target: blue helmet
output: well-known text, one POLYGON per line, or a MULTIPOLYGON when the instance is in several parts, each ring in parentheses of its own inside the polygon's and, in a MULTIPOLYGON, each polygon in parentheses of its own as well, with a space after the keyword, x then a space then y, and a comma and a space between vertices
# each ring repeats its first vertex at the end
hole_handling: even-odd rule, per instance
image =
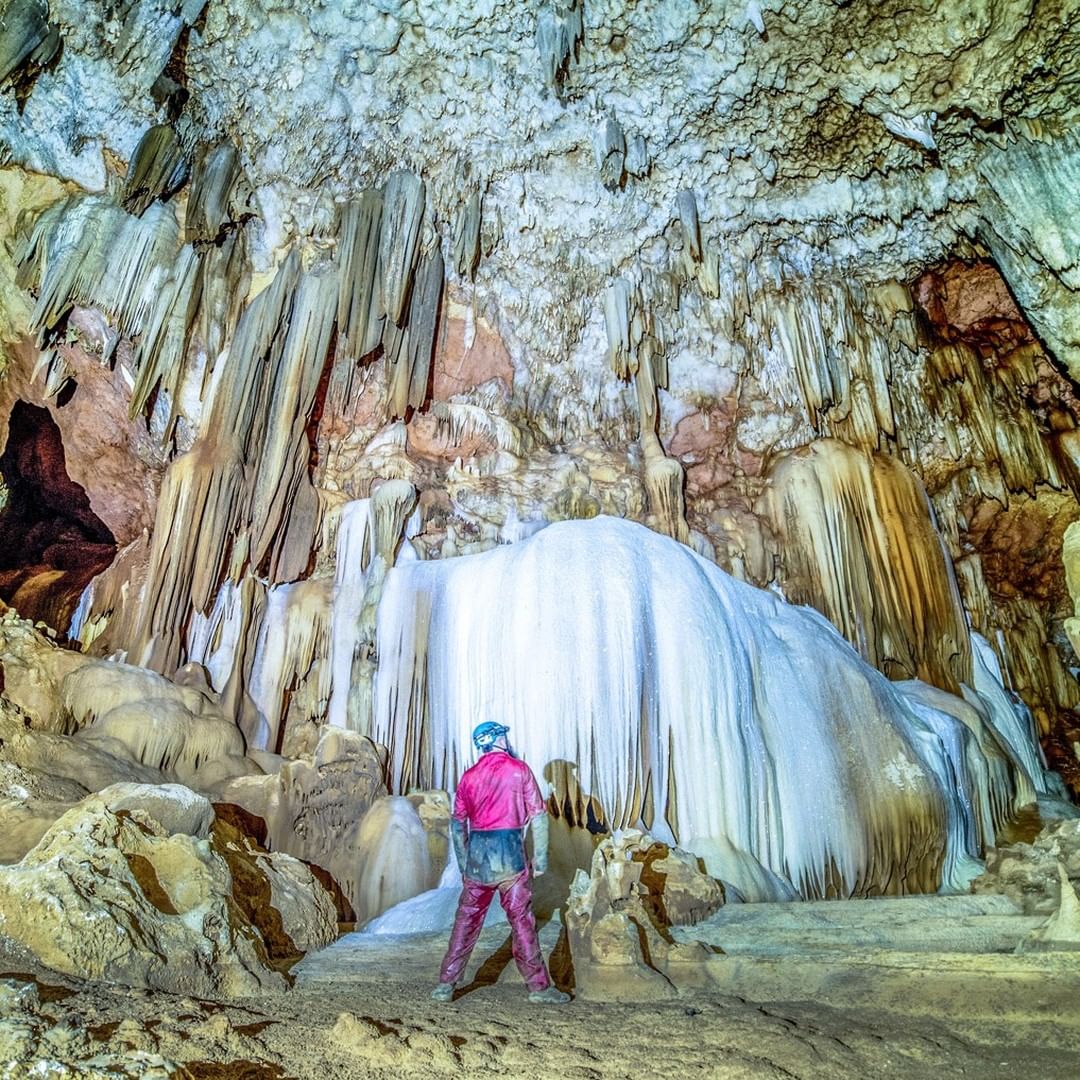
POLYGON ((498 738, 508 733, 510 728, 492 721, 485 721, 474 728, 472 735, 473 743, 477 749, 483 752, 492 748, 498 738))

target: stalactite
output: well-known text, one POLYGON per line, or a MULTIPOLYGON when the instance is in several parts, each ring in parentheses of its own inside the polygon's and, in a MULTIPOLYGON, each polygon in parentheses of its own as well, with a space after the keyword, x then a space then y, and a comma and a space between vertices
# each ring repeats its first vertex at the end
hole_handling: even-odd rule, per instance
POLYGON ((545 84, 560 93, 568 74, 571 63, 576 60, 584 34, 584 21, 583 0, 553 0, 538 13, 536 38, 545 84))
POLYGON ((608 117, 597 132, 594 141, 594 149, 596 161, 602 184, 610 191, 618 190, 624 177, 627 147, 624 132, 618 121, 613 117, 608 117))
POLYGON ((23 68, 43 68, 53 59, 60 47, 60 36, 57 28, 48 22, 49 9, 47 0, 14 0, 5 7, 0 25, 0 88, 4 85, 23 68))
POLYGON ((246 182, 235 147, 229 142, 222 142, 205 151, 195 164, 185 216, 185 240, 190 243, 203 243, 220 242, 224 228, 237 222, 243 213, 249 195, 246 182))
POLYGON ((321 265, 303 274, 298 253, 294 250, 242 316, 226 362, 228 376, 221 379, 204 431, 192 449, 171 464, 162 487, 134 650, 141 660, 162 671, 176 666, 193 612, 209 612, 223 580, 239 581, 246 569, 267 562, 272 581, 290 581, 304 571, 318 522, 314 495, 307 473, 306 427, 329 346, 335 316, 338 285, 335 270, 321 265), (173 538, 177 531, 191 539, 178 545, 173 538))
POLYGON ((22 237, 15 257, 19 267, 17 282, 23 289, 38 285, 38 294, 29 325, 44 337, 64 316, 74 303, 97 307, 114 320, 122 335, 133 338, 141 333, 157 299, 162 282, 167 278, 175 259, 179 232, 172 207, 155 203, 140 217, 132 216, 103 196, 72 197, 49 207, 37 218, 28 236, 22 237))
POLYGON ((532 444, 527 432, 507 419, 482 406, 466 402, 434 402, 430 410, 437 422, 437 430, 448 445, 458 446, 470 439, 478 438, 490 442, 493 448, 521 459, 532 444))
POLYGON ((444 279, 444 268, 441 252, 437 246, 422 259, 411 295, 407 326, 401 332, 403 338, 387 349, 388 414, 392 418, 404 417, 408 408, 416 409, 422 406, 427 397, 431 362, 444 279))
POLYGON ((1074 128, 1057 135, 1024 131, 1022 121, 1006 147, 983 154, 979 168, 986 183, 977 196, 982 217, 980 235, 1038 333, 1075 380, 1080 376, 1080 316, 1076 299, 1080 288, 1080 234, 1072 194, 1080 181, 1080 136, 1074 128))
POLYGON ((130 162, 121 197, 123 209, 139 217, 156 200, 165 199, 180 189, 187 180, 189 169, 187 157, 173 129, 167 125, 157 125, 148 129, 140 140, 130 162))
POLYGON ((639 436, 652 521, 660 531, 684 543, 689 543, 690 533, 686 520, 684 495, 685 477, 682 465, 676 459, 667 457, 657 434, 658 416, 658 391, 667 387, 666 334, 663 322, 651 309, 648 302, 655 296, 658 306, 664 290, 661 283, 651 280, 643 287, 634 288, 624 278, 618 278, 605 290, 604 307, 610 362, 616 375, 623 380, 634 378, 640 426, 639 436))
POLYGON ((134 353, 133 362, 137 375, 130 402, 130 414, 132 418, 142 413, 152 392, 159 387, 168 394, 175 407, 177 392, 184 370, 183 363, 194 313, 192 299, 199 261, 191 245, 184 245, 168 279, 161 288, 134 353))
POLYGON ((337 274, 328 267, 304 273, 293 292, 288 317, 288 331, 279 351, 273 350, 278 365, 263 374, 273 388, 263 415, 252 423, 246 453, 247 462, 254 465, 250 491, 250 519, 252 524, 251 563, 260 566, 276 544, 273 578, 286 581, 300 575, 307 564, 314 533, 281 535, 282 522, 296 519, 288 513, 302 486, 310 488, 306 429, 329 347, 334 321, 334 300, 338 290, 337 274))
MULTIPOLYGON (((381 293, 378 264, 383 214, 383 195, 378 191, 369 189, 359 198, 348 203, 342 213, 336 259, 340 268, 339 277, 340 286, 337 315, 340 352, 349 361, 344 370, 350 372, 355 369, 355 361, 364 355, 369 337, 369 321, 373 313, 373 299, 381 293)), ((335 395, 346 401, 350 387, 346 386, 335 391, 335 395)))
POLYGON ((911 298, 882 291, 876 299, 850 283, 825 281, 807 285, 786 285, 777 295, 766 290, 755 305, 754 317, 761 322, 766 340, 775 337, 790 370, 794 371, 809 418, 816 431, 868 449, 877 448, 883 434, 890 437, 896 430, 891 384, 894 356, 905 347, 910 329, 911 298))
POLYGON ((681 224, 684 247, 693 262, 700 262, 702 255, 702 247, 701 234, 696 199, 693 191, 683 190, 678 193, 676 200, 677 213, 681 224))
POLYGON ((422 180, 406 170, 397 170, 390 174, 383 189, 383 211, 379 247, 380 281, 380 297, 382 308, 388 319, 400 327, 405 325, 414 272, 419 252, 420 231, 425 209, 425 186, 422 180))
POLYGON ((473 279, 479 262, 480 252, 480 235, 482 212, 482 203, 479 191, 473 190, 459 211, 454 228, 452 249, 455 270, 461 278, 473 279))
POLYGON ((880 455, 870 455, 831 440, 822 440, 776 460, 762 508, 780 542, 780 584, 789 600, 813 605, 833 622, 866 660, 894 677, 918 678, 957 693, 960 683, 971 683, 971 663, 964 613, 955 579, 932 521, 927 497, 919 481, 896 460, 880 455))
POLYGON ((630 307, 633 291, 630 283, 623 278, 618 278, 605 289, 604 300, 605 321, 609 351, 609 361, 616 376, 624 381, 629 379, 631 375, 630 307))

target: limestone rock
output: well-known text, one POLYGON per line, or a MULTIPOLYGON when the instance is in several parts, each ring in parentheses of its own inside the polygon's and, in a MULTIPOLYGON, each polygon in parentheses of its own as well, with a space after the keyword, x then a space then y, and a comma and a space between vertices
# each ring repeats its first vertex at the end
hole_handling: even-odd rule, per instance
POLYGON ((594 852, 590 875, 579 870, 571 888, 566 919, 578 997, 588 1000, 648 1000, 676 995, 676 981, 699 978, 688 971, 704 955, 698 947, 675 943, 670 934, 670 927, 695 923, 716 912, 724 903, 723 885, 703 872, 692 854, 659 842, 633 829, 604 840, 594 852))
POLYGON ((104 805, 115 814, 125 811, 139 810, 149 815, 170 835, 185 835, 203 839, 207 837, 214 819, 214 812, 210 801, 203 796, 179 784, 150 785, 123 783, 100 789, 98 796, 104 805))
POLYGON ((138 812, 114 815, 99 797, 91 797, 59 819, 20 863, 0 869, 0 933, 32 953, 44 967, 75 978, 101 980, 209 997, 248 994, 283 985, 280 975, 268 968, 262 940, 237 907, 232 895, 232 879, 227 866, 205 840, 169 834, 150 817, 138 812))
POLYGON ((1034 932, 1018 947, 1018 951, 1080 951, 1080 900, 1064 866, 1058 862, 1060 897, 1057 909, 1044 926, 1034 932))
POLYGON ((1005 894, 1027 914, 1050 915, 1062 908, 1062 874, 1074 884, 1080 883, 1080 820, 1068 820, 1054 823, 1044 828, 1031 844, 1018 843, 991 850, 987 853, 985 874, 973 883, 974 892, 996 892, 1005 894))
POLYGON ((267 844, 271 851, 282 851, 326 870, 341 887, 349 905, 357 903, 363 871, 359 833, 365 813, 375 800, 386 794, 383 759, 372 741, 343 729, 324 727, 313 755, 285 762, 277 773, 237 778, 220 788, 219 801, 234 803, 266 822, 267 844))
POLYGON ((280 852, 271 853, 229 821, 219 819, 213 825, 212 848, 227 864, 233 881, 233 895, 239 908, 258 930, 271 960, 294 960, 303 953, 330 943, 337 935, 337 919, 333 898, 301 860, 280 852))

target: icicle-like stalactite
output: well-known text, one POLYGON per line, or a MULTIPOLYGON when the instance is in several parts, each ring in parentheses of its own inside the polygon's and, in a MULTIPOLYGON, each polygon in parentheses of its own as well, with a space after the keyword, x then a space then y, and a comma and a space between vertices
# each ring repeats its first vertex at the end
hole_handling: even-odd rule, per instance
POLYGON ((684 543, 689 543, 690 535, 686 520, 684 494, 685 476, 681 463, 666 455, 657 433, 659 417, 658 391, 668 386, 665 327, 650 304, 662 305, 665 297, 672 307, 677 301, 677 290, 668 278, 650 279, 649 288, 632 286, 620 277, 607 288, 603 299, 610 361, 615 374, 622 380, 634 379, 638 408, 644 478, 653 524, 660 531, 684 543))
POLYGON ((411 283, 419 252, 420 231, 424 214, 426 193, 424 182, 411 173, 403 170, 397 170, 387 179, 383 197, 383 217, 379 249, 381 306, 388 319, 399 327, 405 324, 411 283))
POLYGON ((38 218, 16 254, 19 265, 18 285, 25 288, 38 285, 38 297, 31 316, 31 328, 43 335, 52 329, 75 303, 96 307, 116 321, 117 329, 127 338, 140 335, 175 262, 179 230, 173 209, 161 203, 151 205, 141 217, 135 217, 104 196, 70 197, 46 209, 38 218))
POLYGON ((956 581, 934 526, 926 495, 917 479, 896 460, 880 455, 870 455, 832 440, 824 440, 780 458, 773 467, 763 508, 780 542, 780 584, 789 600, 813 605, 834 623, 867 661, 895 676, 920 679, 957 692, 961 683, 971 682, 971 661, 965 619, 956 581))
POLYGON ((291 581, 305 569, 317 524, 316 497, 307 474, 306 427, 329 344, 337 285, 334 273, 324 270, 302 274, 296 252, 288 257, 269 286, 251 304, 240 321, 227 361, 229 372, 215 396, 205 431, 193 448, 170 465, 161 492, 136 645, 143 662, 167 670, 176 665, 192 612, 209 612, 222 580, 238 581, 246 569, 268 560, 272 580, 291 581), (191 538, 187 543, 175 543, 176 533, 191 538))
POLYGON ((209 243, 219 241, 225 228, 240 221, 246 212, 250 194, 235 147, 228 141, 209 147, 197 161, 194 169, 185 216, 185 235, 188 242, 209 243))
POLYGON ((1073 194, 1080 182, 1080 134, 1074 129, 1059 133, 1049 132, 1036 123, 1023 132, 1024 121, 1018 122, 1018 136, 1003 149, 985 154, 979 168, 988 186, 979 190, 983 220, 982 237, 1036 329, 1074 379, 1080 378, 1080 305, 1076 302, 1080 287, 1080 231, 1073 194))
POLYGON ((482 203, 480 193, 474 190, 459 211, 454 228, 452 247, 454 267, 459 277, 470 280, 475 274, 479 262, 480 252, 480 235, 482 211, 482 203))
POLYGON ((172 127, 165 125, 155 125, 144 133, 130 161, 121 198, 123 209, 139 217, 154 201, 166 198, 180 189, 187 180, 189 168, 187 157, 172 127))
MULTIPOLYGON (((372 343, 369 339, 369 321, 376 305, 375 300, 380 291, 378 265, 383 209, 382 192, 368 190, 358 199, 347 204, 343 211, 339 234, 337 259, 339 266, 338 328, 340 353, 350 361, 346 369, 352 371, 355 361, 374 348, 378 338, 372 343)), ((338 393, 346 401, 348 387, 338 393)))
POLYGON ((584 19, 583 0, 550 0, 537 15, 536 41, 546 85, 560 93, 572 63, 576 60, 584 34, 584 19))
POLYGON ((705 856, 712 871, 752 895, 780 895, 793 886, 805 895, 962 887, 977 851, 972 838, 992 834, 993 822, 978 815, 1000 795, 981 794, 988 766, 973 774, 965 760, 978 749, 959 720, 910 698, 863 662, 822 617, 734 580, 687 549, 627 522, 601 519, 552 525, 525 542, 467 558, 399 566, 388 575, 379 618, 379 665, 373 738, 389 746, 394 785, 453 786, 468 760, 470 727, 483 716, 509 723, 516 746, 540 773, 573 777, 574 790, 557 793, 583 807, 595 799, 609 828, 638 823, 705 856))
POLYGON ((60 36, 57 29, 48 22, 49 9, 47 0, 13 0, 5 6, 0 23, 0 87, 23 69, 40 69, 50 62, 60 48, 60 36))

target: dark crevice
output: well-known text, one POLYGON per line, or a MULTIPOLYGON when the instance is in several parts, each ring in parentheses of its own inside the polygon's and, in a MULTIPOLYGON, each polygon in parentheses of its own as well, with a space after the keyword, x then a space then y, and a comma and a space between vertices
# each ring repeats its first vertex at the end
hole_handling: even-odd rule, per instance
POLYGON ((0 474, 6 487, 6 504, 0 512, 0 599, 16 608, 23 617, 44 622, 61 633, 67 628, 82 591, 94 576, 109 566, 116 554, 116 542, 108 528, 92 510, 85 490, 68 476, 61 433, 48 410, 18 400, 9 418, 7 443, 0 457, 0 474))

